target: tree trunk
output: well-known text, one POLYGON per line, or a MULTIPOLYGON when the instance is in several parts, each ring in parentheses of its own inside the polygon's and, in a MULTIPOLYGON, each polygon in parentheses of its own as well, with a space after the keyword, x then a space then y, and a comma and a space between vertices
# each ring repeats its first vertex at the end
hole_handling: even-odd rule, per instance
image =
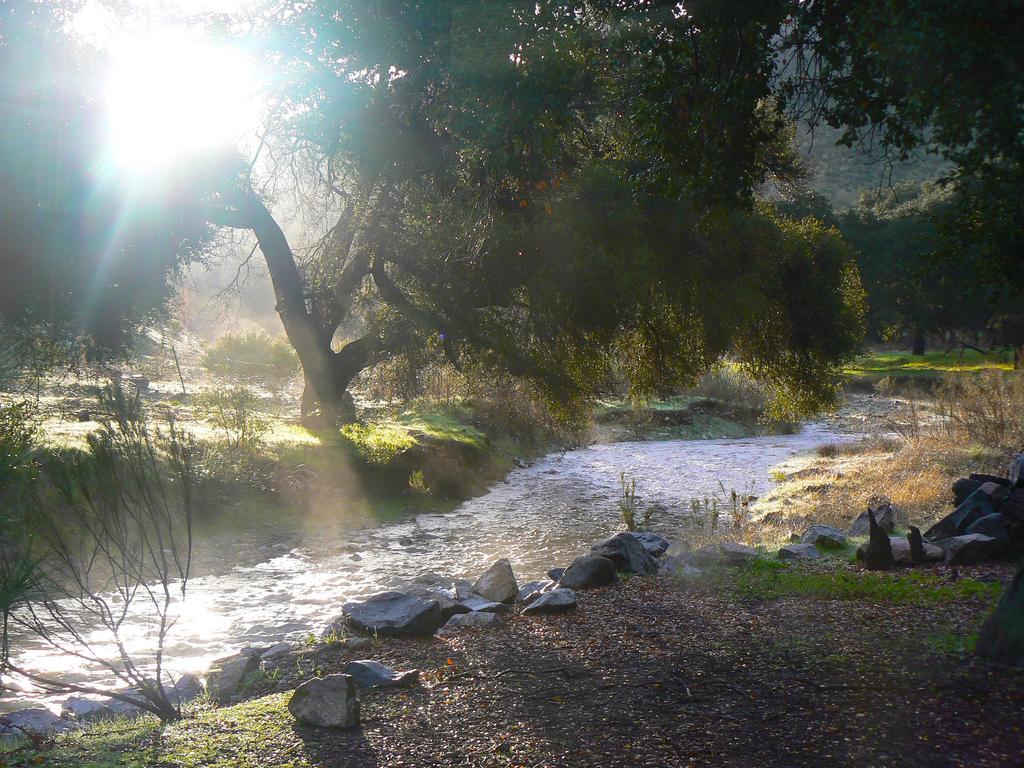
POLYGON ((1014 345, 1014 370, 1020 370, 1024 369, 1024 345, 1014 345))
POLYGON ((920 329, 915 329, 913 333, 912 348, 912 355, 917 356, 922 356, 925 354, 926 346, 926 337, 924 331, 920 329))
POLYGON ((289 341, 295 350, 302 366, 306 384, 302 405, 304 417, 310 417, 311 422, 322 427, 355 419, 354 405, 347 389, 353 379, 367 365, 377 344, 373 333, 347 345, 337 353, 331 348, 333 329, 321 328, 309 312, 301 276, 284 232, 263 203, 253 195, 235 190, 225 194, 226 201, 237 209, 240 216, 237 220, 228 215, 229 225, 251 229, 264 256, 275 292, 276 307, 289 341))

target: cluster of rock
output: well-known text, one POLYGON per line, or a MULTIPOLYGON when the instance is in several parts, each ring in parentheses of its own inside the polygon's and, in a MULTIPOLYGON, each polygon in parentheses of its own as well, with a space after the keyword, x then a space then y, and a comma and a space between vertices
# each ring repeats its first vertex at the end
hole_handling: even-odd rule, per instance
MULTIPOLYGON (((348 630, 376 637, 419 637, 456 632, 468 628, 491 628, 502 624, 501 615, 517 609, 524 615, 554 614, 577 608, 577 591, 615 582, 621 573, 650 575, 659 572, 660 560, 670 546, 666 537, 651 533, 620 533, 593 546, 589 554, 576 558, 568 567, 551 569, 548 580, 519 584, 508 559, 497 560, 474 582, 446 579, 436 574, 425 574, 400 588, 343 604, 341 615, 329 623, 324 635, 335 638, 348 630)), ((419 674, 415 671, 400 673, 370 661, 350 662, 343 673, 307 681, 297 688, 289 703, 289 710, 300 723, 321 727, 350 728, 359 725, 358 687, 413 684, 419 674)))
POLYGON ((907 538, 886 536, 892 529, 885 530, 884 509, 872 509, 864 514, 870 519, 869 539, 857 552, 868 569, 885 569, 908 562, 918 563, 943 562, 948 565, 969 565, 1002 558, 1012 558, 1024 555, 1024 454, 1015 454, 1011 460, 1007 476, 972 474, 953 483, 954 510, 922 534, 913 526, 907 538))
MULTIPOLYGON (((84 726, 94 721, 116 717, 136 717, 146 713, 140 707, 119 698, 111 697, 95 698, 83 696, 71 696, 63 702, 59 714, 43 706, 26 708, 0 716, 0 736, 13 736, 26 735, 37 737, 60 733, 84 726)), ((202 682, 195 674, 185 674, 166 691, 170 703, 180 706, 197 698, 204 690, 202 682)), ((125 696, 139 701, 143 698, 137 690, 126 689, 119 692, 125 696)))

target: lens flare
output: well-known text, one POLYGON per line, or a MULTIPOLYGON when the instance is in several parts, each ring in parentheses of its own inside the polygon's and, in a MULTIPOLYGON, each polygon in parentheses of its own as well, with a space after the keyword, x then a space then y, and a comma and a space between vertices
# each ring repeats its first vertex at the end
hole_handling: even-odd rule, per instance
POLYGON ((258 124, 261 86, 253 65, 241 50, 227 46, 208 44, 171 34, 161 34, 120 42, 111 51, 112 65, 106 90, 109 121, 111 158, 117 168, 146 170, 173 164, 190 153, 236 144, 246 133, 253 132, 258 124))

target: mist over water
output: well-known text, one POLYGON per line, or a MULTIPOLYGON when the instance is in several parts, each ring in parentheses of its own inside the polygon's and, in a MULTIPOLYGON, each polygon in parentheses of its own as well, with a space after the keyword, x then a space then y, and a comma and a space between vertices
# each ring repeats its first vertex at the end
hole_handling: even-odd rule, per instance
MULTIPOLYGON (((625 442, 598 445, 546 457, 527 468, 515 470, 483 495, 465 502, 453 511, 421 514, 400 521, 362 527, 338 535, 334 529, 281 530, 279 538, 242 532, 228 544, 197 544, 203 574, 190 580, 188 595, 166 645, 167 667, 173 674, 204 672, 212 660, 247 647, 301 639, 321 630, 348 599, 363 597, 430 571, 454 578, 474 578, 498 557, 509 557, 519 581, 545 577, 548 568, 566 565, 595 542, 624 528, 617 504, 621 472, 635 479, 641 505, 657 502, 668 509, 655 517, 652 528, 672 539, 683 538, 694 525, 689 500, 731 490, 759 495, 771 487, 770 469, 803 452, 846 437, 814 423, 795 435, 713 440, 625 442)), ((13 649, 21 665, 70 680, 116 687, 110 675, 40 645, 34 638, 16 637, 13 649)), ((124 633, 131 651, 152 650, 154 628, 140 619, 124 633)), ((9 710, 25 704, 10 696, 0 701, 0 708, 9 710)))

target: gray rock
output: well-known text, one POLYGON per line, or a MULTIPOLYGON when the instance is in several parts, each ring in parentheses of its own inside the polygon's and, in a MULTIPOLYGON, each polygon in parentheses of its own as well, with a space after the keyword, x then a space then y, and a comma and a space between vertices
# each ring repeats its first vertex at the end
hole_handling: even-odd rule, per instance
POLYGON ((477 579, 473 586, 473 591, 488 600, 501 603, 510 603, 514 601, 518 593, 518 586, 508 559, 502 558, 494 563, 488 570, 477 579))
POLYGON ((558 613, 574 609, 577 603, 576 595, 572 590, 564 588, 556 588, 540 597, 523 610, 523 614, 543 614, 558 613))
POLYGON ((353 728, 359 725, 359 703, 356 693, 355 682, 351 676, 343 674, 332 674, 321 678, 315 678, 307 681, 296 688, 288 704, 289 711, 301 724, 331 728, 353 728))
POLYGON ((5 733, 12 735, 44 736, 65 731, 74 726, 48 709, 41 707, 31 707, 3 715, 0 719, 0 725, 5 726, 5 733))
POLYGON ((349 662, 344 669, 345 674, 350 675, 358 686, 366 688, 387 687, 406 687, 414 685, 419 680, 419 671, 415 669, 401 672, 393 669, 373 660, 355 660, 349 662))
POLYGON ((721 542, 718 547, 720 561, 727 565, 736 566, 742 565, 753 561, 760 558, 758 551, 751 547, 741 544, 733 542, 721 542))
POLYGON ((436 600, 423 598, 398 592, 389 591, 373 595, 364 600, 347 602, 343 605, 342 612, 349 626, 366 633, 381 636, 413 637, 430 635, 443 624, 445 620, 436 600))
POLYGON ((550 590, 554 586, 554 582, 548 581, 531 581, 521 586, 516 598, 516 602, 520 604, 528 604, 539 597, 543 593, 550 590))
POLYGON ((502 623, 498 615, 493 613, 470 612, 472 613, 460 614, 451 617, 441 631, 442 634, 449 634, 455 631, 467 628, 482 629, 498 626, 502 623))
POLYGON ((812 543, 800 543, 796 544, 789 544, 779 549, 778 556, 780 560, 802 560, 817 559, 821 557, 820 550, 812 543))
MULTIPOLYGON (((872 508, 877 523, 886 533, 891 533, 895 530, 897 509, 889 501, 885 501, 872 508)), ((860 514, 851 524, 847 532, 850 537, 870 535, 870 525, 867 511, 860 514)))
POLYGON ((702 575, 703 571, 696 567, 690 564, 692 557, 689 553, 685 555, 675 555, 665 558, 661 563, 659 574, 682 579, 691 578, 702 575))
POLYGON ((359 652, 368 649, 372 646, 372 642, 370 638, 364 637, 352 637, 346 639, 345 644, 346 649, 352 652, 359 652))
POLYGON ((863 558, 864 567, 868 570, 885 570, 895 567, 895 560, 892 550, 892 544, 883 527, 878 524, 874 511, 869 509, 867 513, 869 521, 869 537, 863 558))
POLYGON ((260 667, 260 660, 258 655, 254 653, 241 653, 214 661, 207 674, 207 683, 210 696, 221 705, 226 705, 242 694, 246 679, 260 667))
POLYGON ((639 540, 647 552, 655 557, 660 557, 667 551, 670 545, 670 541, 665 537, 657 533, 644 531, 646 532, 634 532, 634 536, 639 540))
POLYGON ((194 700, 200 696, 204 691, 204 687, 202 682, 198 676, 187 672, 178 679, 168 693, 170 699, 172 703, 180 705, 194 700))
MULTIPOLYGON (((890 545, 895 563, 899 565, 908 565, 914 562, 912 547, 909 539, 902 537, 890 537, 890 545)), ((942 548, 936 545, 926 542, 922 542, 922 552, 925 562, 931 561, 934 562, 943 560, 944 556, 944 552, 942 548)))
POLYGON ((293 650, 294 646, 292 643, 286 642, 280 642, 270 647, 261 654, 261 659, 272 659, 280 656, 285 655, 293 650))
MULTIPOLYGON (((993 497, 980 488, 973 492, 951 513, 939 521, 925 532, 924 538, 938 543, 944 540, 965 534, 967 530, 975 521, 996 513, 993 497)), ((996 485, 986 483, 985 485, 996 485)))
POLYGON ((583 556, 575 559, 571 565, 566 569, 557 583, 559 587, 570 589, 583 589, 605 585, 615 582, 618 578, 614 562, 606 557, 596 556, 583 556))
POLYGON ((1019 488, 1024 487, 1024 453, 1016 453, 1011 458, 1008 470, 1008 478, 1011 488, 1019 488))
POLYGON ((502 612, 508 610, 509 606, 505 603, 488 600, 477 595, 473 595, 460 603, 466 610, 460 613, 471 612, 482 612, 493 613, 502 612))
POLYGON ((980 534, 992 537, 998 541, 1006 548, 1011 547, 1011 539, 1010 530, 1004 515, 998 513, 980 518, 970 525, 966 530, 966 534, 980 534))
POLYGON ((821 549, 840 549, 845 546, 847 539, 846 535, 840 530, 834 527, 825 525, 813 525, 804 532, 801 537, 801 543, 813 545, 821 549))
POLYGON ((591 548, 592 555, 606 558, 612 561, 617 571, 623 573, 644 575, 657 573, 659 565, 657 559, 650 555, 637 537, 631 533, 625 532, 611 537, 591 548))
POLYGON ((467 580, 458 580, 454 582, 452 589, 454 597, 454 599, 461 601, 473 595, 473 584, 467 580))
POLYGON ((949 565, 969 565, 987 561, 997 558, 1003 554, 1003 547, 995 538, 981 534, 965 534, 938 542, 939 546, 945 551, 945 562, 949 565))
POLYGON ((62 704, 60 718, 67 720, 74 720, 83 722, 115 717, 115 712, 105 701, 79 696, 72 696, 65 700, 62 704))

